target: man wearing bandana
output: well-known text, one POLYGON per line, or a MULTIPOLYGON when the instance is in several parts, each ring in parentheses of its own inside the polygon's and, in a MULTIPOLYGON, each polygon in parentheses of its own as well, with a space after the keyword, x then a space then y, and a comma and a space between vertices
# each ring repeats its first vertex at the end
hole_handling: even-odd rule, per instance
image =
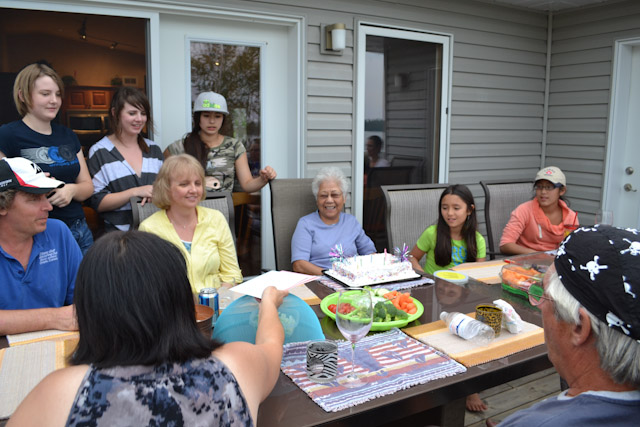
POLYGON ((624 426, 639 425, 640 419, 640 232, 630 229, 623 229, 607 226, 596 226, 591 228, 580 228, 568 236, 560 245, 554 264, 544 277, 544 295, 537 301, 542 314, 548 355, 558 372, 569 384, 569 389, 554 397, 505 418, 501 426, 522 426, 591 425, 624 426))

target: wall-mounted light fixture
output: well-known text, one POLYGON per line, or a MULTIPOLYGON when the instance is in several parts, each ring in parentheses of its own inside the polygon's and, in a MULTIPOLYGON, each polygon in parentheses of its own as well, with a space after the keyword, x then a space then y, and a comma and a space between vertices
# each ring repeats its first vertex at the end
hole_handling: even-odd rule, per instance
POLYGON ((399 89, 403 89, 408 87, 409 85, 409 74, 407 73, 395 73, 393 77, 394 87, 399 89))
POLYGON ((324 24, 321 27, 321 52, 327 54, 341 55, 346 46, 346 25, 342 23, 328 25, 324 24))
POLYGON ((337 23, 326 27, 327 48, 336 51, 340 51, 345 49, 346 45, 346 25, 341 23, 337 23))

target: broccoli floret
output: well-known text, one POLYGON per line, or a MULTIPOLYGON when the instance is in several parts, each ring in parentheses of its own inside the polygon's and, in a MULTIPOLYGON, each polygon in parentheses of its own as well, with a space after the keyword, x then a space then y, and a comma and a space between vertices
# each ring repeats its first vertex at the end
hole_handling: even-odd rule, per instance
POLYGON ((387 314, 385 308, 385 303, 381 301, 381 302, 376 303, 374 307, 374 322, 384 322, 387 314))
POLYGON ((397 314, 396 315, 396 320, 403 320, 408 318, 408 314, 405 311, 396 309, 397 314))

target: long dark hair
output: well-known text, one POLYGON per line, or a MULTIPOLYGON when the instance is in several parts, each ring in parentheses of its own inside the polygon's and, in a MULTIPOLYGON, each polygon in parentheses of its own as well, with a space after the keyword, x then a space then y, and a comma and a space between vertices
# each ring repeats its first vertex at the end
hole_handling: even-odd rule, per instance
POLYGON ((459 184, 455 184, 446 188, 441 195, 438 207, 439 212, 436 242, 434 253, 435 263, 440 266, 445 266, 451 263, 452 246, 450 229, 442 214, 441 207, 443 198, 447 195, 455 195, 461 198, 471 212, 462 227, 461 234, 466 244, 467 252, 466 262, 475 262, 477 257, 477 245, 476 241, 477 221, 474 198, 470 190, 465 185, 459 184))
MULTIPOLYGON (((200 136, 200 119, 203 111, 193 112, 192 132, 185 136, 183 143, 185 153, 189 154, 196 158, 206 170, 206 166, 208 158, 208 154, 209 148, 202 140, 200 136)), ((223 114, 223 121, 220 130, 223 129, 227 121, 227 116, 223 114)))
POLYGON ((194 301, 187 275, 186 263, 178 248, 154 234, 136 231, 108 233, 97 241, 87 253, 78 270, 74 299, 80 335, 78 346, 71 358, 71 364, 93 364, 100 368, 131 365, 155 365, 168 362, 183 362, 192 358, 206 358, 219 344, 205 338, 196 326, 194 301))
MULTIPOLYGON (((109 125, 111 134, 115 134, 118 138, 122 131, 120 120, 120 114, 124 108, 126 102, 138 109, 145 112, 147 119, 146 125, 148 129, 153 129, 153 123, 151 115, 150 103, 146 95, 140 90, 136 88, 127 86, 122 86, 114 94, 112 98, 109 111, 110 117, 110 121, 109 125)), ((141 134, 138 134, 137 139, 138 144, 141 150, 145 153, 149 153, 149 148, 141 134)))

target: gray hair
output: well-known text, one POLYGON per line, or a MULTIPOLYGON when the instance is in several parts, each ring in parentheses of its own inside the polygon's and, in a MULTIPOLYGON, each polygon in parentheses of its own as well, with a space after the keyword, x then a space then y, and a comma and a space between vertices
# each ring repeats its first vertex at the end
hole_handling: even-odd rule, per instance
POLYGON ((342 170, 336 167, 323 167, 318 173, 315 177, 312 183, 312 190, 314 197, 318 198, 317 197, 320 185, 326 181, 335 181, 339 186, 341 190, 345 197, 348 189, 348 182, 342 170))
POLYGON ((596 339, 596 347, 600 360, 600 366, 616 383, 632 385, 636 388, 640 388, 640 342, 633 339, 611 328, 606 324, 598 319, 579 303, 566 289, 559 278, 557 272, 553 270, 550 274, 547 286, 546 293, 554 300, 554 314, 557 319, 575 325, 580 324, 579 317, 579 309, 583 307, 590 319, 592 330, 596 339))

